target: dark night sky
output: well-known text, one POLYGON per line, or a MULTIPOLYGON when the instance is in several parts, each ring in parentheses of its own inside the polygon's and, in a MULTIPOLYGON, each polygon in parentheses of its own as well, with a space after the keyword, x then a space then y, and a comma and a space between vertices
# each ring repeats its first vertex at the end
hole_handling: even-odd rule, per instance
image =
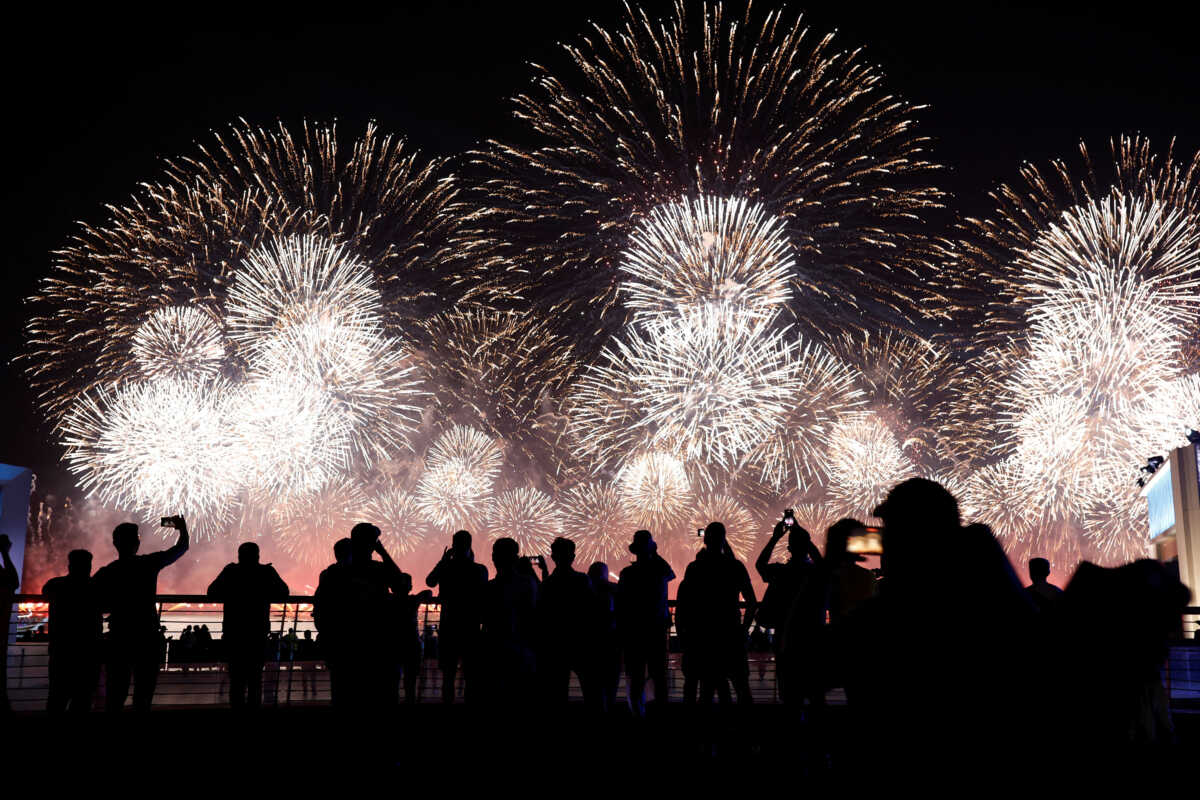
MULTIPOLYGON (((66 240, 79 220, 103 223, 103 204, 124 202, 138 182, 156 176, 161 158, 194 151, 193 142, 241 116, 254 124, 337 119, 346 135, 355 135, 369 118, 410 138, 425 151, 452 155, 489 136, 516 136, 505 99, 528 80, 527 61, 556 64, 555 42, 574 38, 590 19, 604 24, 620 17, 619 0, 573 4, 439 2, 402 10, 354 9, 349 3, 329 3, 318 17, 298 17, 292 4, 249 11, 243 6, 187 5, 188 13, 107 11, 81 17, 50 3, 9 33, 4 52, 5 106, 6 277, 0 341, 0 374, 5 386, 0 461, 32 466, 53 486, 65 480, 22 375, 9 364, 19 347, 26 313, 21 301, 49 267, 49 251, 66 240)), ((1036 3, 843 3, 799 3, 818 32, 836 27, 843 46, 861 45, 887 72, 892 91, 929 106, 922 130, 935 139, 934 157, 950 167, 941 180, 961 214, 987 211, 986 191, 996 182, 1013 178, 1019 163, 1073 155, 1081 137, 1098 153, 1115 133, 1142 131, 1163 147, 1172 136, 1185 155, 1200 146, 1200 51, 1194 45, 1196 14, 1154 1, 1125 5, 1118 16, 1073 3, 1048 11, 1036 3)))

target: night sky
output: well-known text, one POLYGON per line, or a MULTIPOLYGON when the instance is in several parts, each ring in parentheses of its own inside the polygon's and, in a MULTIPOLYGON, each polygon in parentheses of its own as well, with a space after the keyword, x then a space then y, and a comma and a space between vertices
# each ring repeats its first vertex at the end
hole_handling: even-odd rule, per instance
MULTIPOLYGON (((527 62, 562 63, 555 42, 574 40, 590 20, 610 24, 622 14, 618 0, 572 4, 438 2, 382 11, 332 2, 320 16, 297 17, 291 4, 249 13, 240 5, 188 4, 186 12, 70 12, 55 4, 40 4, 20 26, 10 19, 3 55, 5 82, 5 278, 0 353, 4 392, 0 461, 33 467, 48 487, 67 488, 70 483, 36 413, 26 381, 10 362, 20 347, 27 312, 22 302, 49 268, 50 252, 76 231, 76 220, 105 223, 104 203, 124 203, 139 182, 157 177, 162 158, 193 153, 195 142, 240 117, 255 125, 336 119, 348 142, 372 119, 431 154, 457 154, 486 137, 518 138, 506 98, 527 84, 527 62)), ((1179 153, 1189 157, 1200 145, 1200 50, 1195 47, 1197 11, 1182 13, 1168 3, 1126 3, 1117 15, 1072 2, 1049 11, 1034 3, 877 4, 844 2, 799 4, 817 32, 837 28, 842 47, 866 45, 868 57, 884 66, 890 91, 929 106, 919 130, 934 138, 934 159, 948 166, 940 180, 958 214, 985 214, 989 187, 1014 177, 1021 162, 1073 156, 1082 137, 1099 156, 1111 135, 1144 132, 1161 151, 1173 137, 1179 153)))

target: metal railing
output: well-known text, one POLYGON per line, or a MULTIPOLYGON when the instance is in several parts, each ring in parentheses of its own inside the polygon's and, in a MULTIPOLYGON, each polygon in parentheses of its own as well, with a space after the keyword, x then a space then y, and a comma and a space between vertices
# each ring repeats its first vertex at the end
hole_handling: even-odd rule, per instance
MULTIPOLYGON (((203 595, 158 595, 162 632, 161 669, 153 703, 162 706, 199 706, 227 704, 229 687, 221 635, 222 606, 203 595), (185 636, 188 629, 207 629, 208 636, 185 636)), ((317 646, 311 596, 294 596, 287 602, 270 606, 270 630, 264 662, 263 705, 289 706, 329 703, 329 675, 317 646)), ((9 700, 15 710, 44 710, 49 686, 47 625, 48 605, 40 595, 17 595, 11 610, 7 676, 9 700)), ((1173 704, 1200 705, 1200 608, 1188 608, 1184 623, 1184 639, 1172 646, 1163 676, 1173 704)), ((436 656, 440 609, 436 603, 419 607, 418 624, 422 653, 416 691, 417 702, 440 702, 441 678, 436 656)), ((779 702, 774 658, 763 642, 749 652, 750 688, 756 702, 779 702)), ((675 632, 672 627, 668 671, 670 700, 682 700, 683 680, 675 632)), ((103 673, 96 688, 95 709, 104 707, 103 673)), ((844 703, 844 692, 835 689, 827 695, 832 704, 844 703)), ((583 696, 573 675, 570 696, 578 700, 583 696)), ((625 696, 625 680, 622 674, 617 697, 625 696)))
MULTIPOLYGON (((229 688, 221 636, 222 606, 203 595, 157 595, 162 633, 161 668, 154 698, 155 706, 201 706, 227 704, 229 688), (198 642, 184 632, 205 626, 209 635, 198 642)), ((270 628, 263 677, 263 705, 327 704, 330 700, 328 671, 316 644, 317 632, 312 619, 312 596, 293 596, 288 602, 270 605, 270 628)), ((40 595, 17 595, 10 623, 16 639, 8 649, 8 692, 14 710, 44 710, 49 686, 47 621, 48 605, 40 595)), ((442 677, 436 656, 440 613, 438 604, 422 604, 418 610, 418 628, 422 650, 416 693, 416 702, 440 702, 442 677)), ((753 650, 750 654, 750 687, 756 702, 778 702, 774 659, 769 651, 753 650)), ((671 700, 682 700, 683 679, 673 628, 667 667, 671 700)), ((94 708, 104 707, 104 678, 102 673, 95 696, 94 708)), ((571 675, 571 699, 583 699, 576 677, 571 675)), ((625 677, 621 675, 618 698, 626 693, 625 677)), ((841 694, 835 691, 832 702, 840 702, 841 694)), ((461 702, 461 679, 457 688, 461 702)))

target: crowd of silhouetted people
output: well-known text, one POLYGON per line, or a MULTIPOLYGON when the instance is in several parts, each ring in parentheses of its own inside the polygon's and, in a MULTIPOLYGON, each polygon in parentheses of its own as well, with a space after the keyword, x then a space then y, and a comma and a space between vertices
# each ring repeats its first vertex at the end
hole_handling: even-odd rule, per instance
MULTIPOLYGON (((826 531, 824 553, 786 512, 753 565, 767 589, 759 602, 747 568, 731 550, 721 521, 703 529, 703 545, 682 573, 673 618, 667 592, 677 576, 647 529, 631 533, 630 562, 613 580, 604 562, 577 569, 575 542, 559 536, 544 556, 523 554, 511 537, 492 541, 489 567, 475 558, 471 533, 458 530, 419 590, 385 550, 377 526, 361 522, 332 546, 333 562, 321 572, 311 611, 318 639, 270 632, 270 605, 288 600, 289 588, 249 541, 211 583, 206 594, 224 607, 221 637, 215 644, 205 625, 191 626, 167 644, 155 602, 157 575, 189 549, 187 525, 179 516, 163 521, 178 530, 178 542, 164 551, 139 555, 138 526, 125 522, 112 532, 117 558, 92 574, 92 554, 78 549, 69 555, 67 574, 48 581, 42 591, 49 603, 49 712, 88 711, 104 664, 106 709, 122 710, 132 686, 134 710, 149 711, 166 646, 180 663, 219 655, 227 665, 231 706, 248 709, 261 704, 264 660, 273 646, 320 656, 329 672, 332 705, 349 713, 374 713, 414 698, 423 655, 417 608, 438 602, 437 654, 443 700, 494 709, 559 708, 567 705, 573 673, 587 707, 602 715, 621 708, 640 718, 668 701, 668 637, 673 623, 682 654, 683 702, 699 709, 713 702, 751 704, 747 647, 753 635, 773 653, 780 698, 797 726, 821 724, 829 690, 844 687, 855 748, 892 755, 911 749, 914 726, 939 730, 948 749, 1047 745, 1064 732, 1098 744, 1170 742, 1173 730, 1160 672, 1170 637, 1178 635, 1190 594, 1168 565, 1147 559, 1108 569, 1083 562, 1064 590, 1049 583, 1050 565, 1044 558, 1029 562, 1030 585, 1024 586, 987 526, 961 523, 956 498, 935 482, 916 478, 897 485, 874 513, 882 521, 879 569, 866 569, 856 545, 868 528, 858 520, 843 518, 826 531), (773 560, 786 539, 787 561, 773 560), (627 696, 617 697, 623 671, 627 696)), ((6 541, 2 541, 4 592, 17 589, 6 541)))

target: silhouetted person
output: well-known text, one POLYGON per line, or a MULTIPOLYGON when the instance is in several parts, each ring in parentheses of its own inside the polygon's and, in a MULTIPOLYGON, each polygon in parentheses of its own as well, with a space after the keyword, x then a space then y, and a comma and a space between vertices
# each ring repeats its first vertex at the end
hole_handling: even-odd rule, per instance
POLYGON ((574 672, 578 678, 586 700, 593 700, 591 677, 587 669, 590 660, 595 607, 595 598, 587 575, 574 569, 575 545, 569 538, 558 537, 552 542, 550 555, 555 567, 541 583, 538 599, 540 642, 537 665, 545 699, 552 704, 566 703, 569 698, 570 673, 574 672))
POLYGON ((759 623, 774 632, 771 642, 777 665, 777 678, 781 699, 790 701, 788 694, 793 676, 801 681, 800 694, 816 701, 818 694, 810 687, 818 638, 825 621, 825 597, 820 555, 812 541, 809 532, 798 524, 790 513, 786 512, 782 520, 776 523, 771 536, 755 562, 755 569, 767 586, 757 616, 759 623), (789 560, 783 563, 771 563, 771 556, 777 544, 786 534, 789 560), (788 665, 788 656, 794 656, 804 661, 788 665), (785 649, 783 643, 790 633, 789 647, 785 649))
POLYGON ((1149 558, 1114 568, 1104 568, 1082 561, 1065 589, 1060 637, 1065 657, 1057 689, 1067 699, 1063 709, 1069 726, 1065 737, 1083 752, 1094 754, 1105 764, 1114 754, 1125 758, 1133 746, 1145 747, 1173 743, 1174 732, 1161 675, 1171 638, 1178 635, 1181 619, 1191 594, 1168 566, 1149 558))
POLYGON ((344 607, 345 595, 339 592, 330 593, 330 587, 339 586, 343 580, 342 573, 348 570, 352 556, 352 542, 348 537, 335 542, 333 549, 335 562, 320 573, 317 588, 314 593, 312 616, 318 633, 318 648, 326 665, 330 684, 331 701, 334 706, 341 706, 344 702, 340 689, 341 685, 338 656, 341 650, 341 639, 349 625, 348 617, 353 614, 353 609, 344 607))
POLYGON ((336 672, 340 671, 334 703, 344 709, 355 711, 375 711, 394 704, 398 700, 394 691, 397 666, 398 640, 395 624, 396 597, 401 593, 402 573, 379 542, 380 530, 370 523, 358 523, 351 531, 351 553, 348 565, 336 564, 322 572, 314 599, 314 617, 323 636, 329 631, 336 672), (378 554, 382 561, 373 560, 373 554, 378 554))
POLYGON ((91 710, 93 696, 99 677, 102 616, 95 586, 91 578, 92 554, 86 550, 72 550, 68 556, 68 575, 50 579, 41 590, 49 604, 49 689, 47 710, 52 713, 64 712, 85 713, 91 710))
POLYGON ((223 604, 222 638, 228 663, 230 704, 235 708, 258 708, 262 699, 262 674, 268 636, 270 632, 270 604, 285 602, 289 595, 288 587, 271 564, 261 564, 259 546, 252 542, 245 542, 238 547, 238 562, 227 564, 207 589, 208 597, 223 604))
POLYGON ((752 703, 749 685, 746 639, 756 613, 756 596, 746 568, 736 557, 727 542, 725 527, 721 522, 711 522, 704 531, 704 545, 685 572, 686 592, 682 583, 677 599, 683 637, 698 676, 701 702, 708 703, 726 680, 732 682, 740 703, 752 703), (746 602, 745 615, 739 609, 739 596, 746 602))
POLYGON ((0 534, 0 597, 0 614, 4 618, 0 622, 0 713, 8 713, 11 709, 7 693, 7 653, 9 638, 10 621, 13 609, 13 598, 19 586, 19 574, 10 556, 12 544, 11 539, 5 534, 0 534))
POLYGON ((487 584, 483 609, 481 648, 484 662, 483 672, 487 682, 489 702, 496 704, 515 704, 528 701, 534 687, 533 681, 536 670, 535 646, 537 629, 538 584, 531 571, 521 568, 518 542, 505 536, 494 541, 491 557, 497 574, 487 584))
POLYGON ((1042 615, 1054 615, 1059 609, 1063 599, 1063 590, 1048 581, 1051 566, 1048 560, 1044 558, 1033 558, 1028 561, 1028 570, 1031 583, 1026 589, 1038 610, 1042 615))
POLYGON ((159 616, 156 601, 158 572, 178 560, 188 550, 189 538, 185 520, 179 515, 166 521, 179 532, 177 542, 167 550, 138 556, 140 541, 137 524, 123 523, 115 527, 112 539, 119 558, 97 570, 94 579, 102 609, 109 613, 106 666, 106 709, 111 712, 121 711, 128 696, 131 677, 134 685, 133 706, 136 711, 147 712, 151 706, 161 663, 160 649, 161 641, 159 616))
POLYGON ((419 634, 418 613, 421 604, 434 601, 432 591, 424 590, 416 594, 412 594, 412 577, 406 573, 401 573, 396 601, 397 613, 397 657, 399 672, 403 677, 406 704, 414 704, 417 699, 417 687, 422 657, 422 647, 419 634))
POLYGON ((439 591, 437 599, 441 606, 438 634, 438 656, 442 679, 442 702, 453 703, 458 665, 462 664, 465 700, 471 697, 472 672, 478 654, 483 597, 488 581, 488 572, 485 566, 474 561, 471 533, 461 529, 453 535, 451 547, 445 550, 441 559, 425 579, 428 587, 437 587, 439 591))
POLYGON ((653 687, 656 704, 666 703, 668 698, 667 667, 668 637, 670 618, 668 602, 668 583, 676 577, 670 566, 657 552, 657 545, 649 530, 638 530, 628 550, 634 555, 634 562, 621 570, 618 580, 616 605, 618 633, 623 651, 630 707, 638 717, 645 713, 644 692, 648 674, 653 687))
POLYGON ((895 486, 873 514, 883 520, 882 586, 879 595, 851 613, 842 631, 853 645, 842 661, 851 710, 857 717, 856 733, 865 749, 877 751, 890 770, 918 769, 917 757, 933 748, 945 750, 954 764, 987 763, 1027 721, 1031 688, 1028 643, 1035 612, 1000 545, 985 525, 960 526, 957 500, 938 483, 917 477, 895 486))
POLYGON ((605 712, 614 707, 619 684, 621 667, 620 643, 617 635, 616 604, 617 585, 611 582, 607 565, 602 562, 595 562, 589 568, 587 574, 592 587, 594 601, 593 624, 588 671, 591 676, 593 701, 600 711, 605 712))

